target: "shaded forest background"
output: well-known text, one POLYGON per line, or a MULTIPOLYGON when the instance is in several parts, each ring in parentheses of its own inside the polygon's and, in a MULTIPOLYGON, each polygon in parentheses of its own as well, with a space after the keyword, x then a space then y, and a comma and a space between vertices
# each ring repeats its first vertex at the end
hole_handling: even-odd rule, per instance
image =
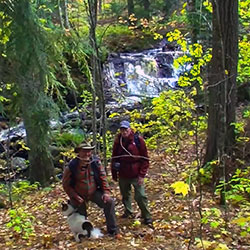
MULTIPOLYGON (((1 207, 1 223, 2 249, 25 248, 78 249, 71 236, 64 219, 60 213, 60 202, 66 197, 61 188, 60 178, 63 168, 74 155, 73 148, 84 139, 97 145, 96 152, 101 156, 110 177, 109 164, 114 133, 109 128, 124 118, 129 119, 133 128, 143 135, 150 151, 151 163, 149 174, 145 182, 149 192, 150 205, 154 218, 154 230, 141 226, 139 217, 130 222, 118 219, 123 237, 113 245, 108 237, 98 241, 87 240, 80 244, 88 249, 150 249, 248 249, 250 228, 249 204, 250 192, 250 155, 249 62, 250 58, 249 33, 250 1, 223 0, 219 2, 211 0, 161 1, 136 0, 103 2, 94 0, 82 1, 54 1, 0 0, 0 88, 1 128, 7 130, 23 122, 27 137, 1 141, 1 182, 0 187, 1 207), (167 48, 182 50, 183 54, 174 60, 174 67, 191 66, 179 78, 177 88, 164 91, 158 97, 141 99, 140 109, 128 110, 124 108, 114 111, 107 110, 103 71, 103 65, 111 53, 139 51, 156 47, 163 39, 167 41, 167 48), (58 121, 66 114, 74 114, 76 110, 78 115, 71 121, 52 129, 51 121, 58 121), (21 156, 25 161, 14 166, 14 159, 21 156)), ((123 212, 117 186, 108 177, 117 201, 117 215, 123 212)), ((92 218, 100 218, 94 222, 100 227, 104 228, 102 217, 94 207, 92 218)))

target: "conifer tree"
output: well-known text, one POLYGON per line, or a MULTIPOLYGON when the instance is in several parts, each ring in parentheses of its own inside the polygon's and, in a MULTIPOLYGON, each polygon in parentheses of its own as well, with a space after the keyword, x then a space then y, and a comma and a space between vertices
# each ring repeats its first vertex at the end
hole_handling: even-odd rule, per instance
POLYGON ((49 126, 51 110, 53 110, 53 101, 45 94, 45 78, 46 78, 48 58, 47 51, 49 44, 44 30, 42 27, 38 17, 35 12, 35 7, 30 1, 24 0, 16 0, 14 1, 2 1, 1 6, 5 13, 10 18, 10 26, 9 24, 10 34, 9 40, 6 46, 6 53, 11 66, 8 73, 16 84, 18 88, 18 94, 20 95, 21 103, 22 117, 24 121, 27 137, 27 144, 29 148, 30 176, 31 182, 39 182, 44 186, 48 184, 54 172, 53 162, 49 152, 49 146, 50 142, 49 137, 49 126))

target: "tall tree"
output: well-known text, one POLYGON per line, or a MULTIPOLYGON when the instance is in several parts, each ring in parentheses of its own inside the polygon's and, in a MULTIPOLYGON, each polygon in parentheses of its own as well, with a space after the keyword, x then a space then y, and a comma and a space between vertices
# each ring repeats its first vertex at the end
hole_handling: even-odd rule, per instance
POLYGON ((107 166, 106 151, 106 117, 105 100, 103 86, 101 63, 98 46, 96 36, 97 14, 97 0, 88 0, 88 4, 87 6, 89 22, 90 30, 89 34, 90 42, 92 48, 91 63, 93 82, 95 89, 93 89, 93 103, 92 107, 93 113, 93 120, 92 125, 94 136, 94 142, 96 145, 96 111, 95 96, 97 95, 99 99, 99 107, 101 115, 100 126, 100 131, 102 135, 103 140, 103 144, 104 162, 105 167, 107 166))
POLYGON ((127 0, 127 2, 128 16, 130 16, 132 14, 134 14, 134 0, 127 0))
POLYGON ((214 169, 214 183, 218 183, 221 177, 227 177, 230 170, 226 164, 226 159, 232 155, 233 147, 235 142, 234 129, 232 124, 235 120, 236 92, 236 81, 238 57, 238 0, 224 0, 222 1, 212 0, 213 12, 213 39, 212 58, 209 70, 209 83, 208 87, 209 95, 208 137, 206 150, 205 163, 219 158, 221 166, 214 169))
POLYGON ((2 1, 1 6, 5 13, 10 19, 10 26, 9 24, 10 34, 9 41, 6 45, 6 54, 11 66, 8 73, 14 80, 18 87, 21 101, 22 114, 27 135, 27 144, 29 148, 30 174, 30 180, 34 182, 38 181, 44 186, 49 183, 54 171, 52 159, 49 150, 49 128, 50 110, 52 109, 53 101, 45 95, 45 80, 48 64, 46 51, 49 46, 47 38, 37 16, 34 11, 35 9, 31 2, 26 0, 16 0, 14 1, 2 1))

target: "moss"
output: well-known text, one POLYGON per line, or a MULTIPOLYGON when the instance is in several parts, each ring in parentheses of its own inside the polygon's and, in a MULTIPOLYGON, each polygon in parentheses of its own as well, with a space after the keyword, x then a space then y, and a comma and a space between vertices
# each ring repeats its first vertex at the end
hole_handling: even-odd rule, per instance
POLYGON ((109 26, 105 25, 98 29, 97 34, 97 35, 100 41, 101 37, 102 37, 101 45, 104 45, 107 50, 111 52, 111 51, 114 52, 137 51, 146 49, 151 48, 155 45, 156 41, 153 39, 153 35, 150 33, 146 34, 144 33, 140 30, 139 29, 135 31, 129 29, 127 26, 123 25, 116 24, 116 25, 109 26))

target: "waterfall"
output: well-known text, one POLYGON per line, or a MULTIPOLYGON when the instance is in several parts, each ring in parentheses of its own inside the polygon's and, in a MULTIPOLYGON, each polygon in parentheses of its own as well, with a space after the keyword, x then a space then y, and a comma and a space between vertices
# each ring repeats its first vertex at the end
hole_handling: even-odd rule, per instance
POLYGON ((104 75, 106 94, 108 100, 114 100, 122 102, 126 98, 136 99, 143 97, 153 97, 158 96, 160 92, 167 89, 176 87, 181 70, 178 70, 173 67, 173 60, 183 52, 177 51, 165 51, 161 48, 157 48, 135 53, 127 53, 111 54, 108 59, 104 67, 104 75))

